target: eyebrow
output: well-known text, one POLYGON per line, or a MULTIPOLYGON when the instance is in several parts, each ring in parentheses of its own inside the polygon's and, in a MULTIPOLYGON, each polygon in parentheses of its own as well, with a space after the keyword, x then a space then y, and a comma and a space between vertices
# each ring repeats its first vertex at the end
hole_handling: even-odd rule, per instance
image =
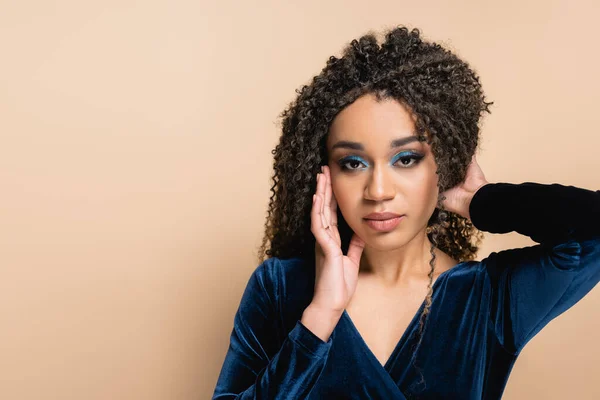
MULTIPOLYGON (((414 136, 410 136, 393 140, 392 140, 390 144, 390 148, 394 148, 399 147, 415 141, 421 141, 421 142, 426 140, 425 136, 416 136, 412 135, 414 136)), ((331 150, 338 148, 346 148, 348 149, 364 151, 364 147, 361 143, 357 142, 347 141, 339 141, 333 145, 331 150)))

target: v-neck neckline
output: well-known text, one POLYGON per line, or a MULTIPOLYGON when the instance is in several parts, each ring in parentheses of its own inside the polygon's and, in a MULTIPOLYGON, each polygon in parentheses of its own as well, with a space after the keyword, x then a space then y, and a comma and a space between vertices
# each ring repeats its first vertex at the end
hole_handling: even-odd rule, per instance
MULTIPOLYGON (((390 365, 396 357, 398 353, 408 339, 407 336, 411 334, 414 328, 415 323, 417 322, 425 305, 426 297, 422 302, 418 309, 393 349, 385 363, 382 365, 371 349, 369 347, 364 339, 358 330, 345 308, 342 315, 346 318, 355 334, 359 339, 366 350, 375 360, 377 363, 389 373, 390 365)), ((459 263, 438 275, 432 286, 432 305, 434 296, 436 294, 435 290, 442 277, 444 277, 456 268, 468 262, 468 261, 459 262, 459 263)))

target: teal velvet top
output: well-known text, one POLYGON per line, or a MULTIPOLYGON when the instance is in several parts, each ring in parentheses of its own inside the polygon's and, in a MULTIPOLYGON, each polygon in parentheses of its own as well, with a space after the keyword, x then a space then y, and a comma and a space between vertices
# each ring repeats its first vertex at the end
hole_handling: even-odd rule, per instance
POLYGON ((230 342, 214 392, 214 399, 500 399, 516 359, 527 342, 552 320, 582 299, 600 281, 600 192, 570 186, 526 182, 521 184, 489 183, 475 193, 469 208, 472 223, 480 230, 495 233, 517 232, 530 237, 537 245, 492 253, 482 261, 464 261, 439 275, 434 283, 431 308, 420 345, 414 353, 423 303, 383 367, 367 346, 345 311, 328 341, 324 342, 301 323, 301 315, 313 298, 315 273, 314 261, 297 258, 287 259, 269 258, 257 267, 250 278, 233 321, 230 342))

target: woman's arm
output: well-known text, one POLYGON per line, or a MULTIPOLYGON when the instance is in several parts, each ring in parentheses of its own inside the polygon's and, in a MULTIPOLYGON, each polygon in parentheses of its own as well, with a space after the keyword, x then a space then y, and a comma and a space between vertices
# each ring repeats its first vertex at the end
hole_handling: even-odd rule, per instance
POLYGON ((274 286, 269 276, 273 276, 272 269, 278 267, 279 260, 270 258, 258 266, 250 278, 235 316, 228 350, 213 395, 213 399, 275 399, 304 398, 308 395, 324 368, 332 342, 332 337, 326 343, 306 327, 299 320, 287 336, 280 349, 274 354, 269 354, 268 347, 277 342, 275 324, 277 317, 275 303, 269 293, 273 293, 274 286))
POLYGON ((497 337, 506 350, 515 354, 521 351, 525 344, 548 323, 582 299, 600 281, 600 192, 570 186, 527 182, 519 184, 497 183, 483 185, 472 197, 469 206, 470 218, 476 228, 493 233, 518 232, 539 243, 538 245, 492 253, 482 261, 489 276, 491 299, 490 315, 497 337))
POLYGON ((493 233, 505 233, 513 231, 528 236, 534 241, 547 245, 563 242, 571 238, 577 238, 584 239, 596 235, 600 235, 600 191, 593 191, 572 186, 566 186, 558 184, 542 184, 530 182, 520 184, 500 183, 483 185, 474 195, 469 206, 469 212, 472 222, 478 229, 493 233))

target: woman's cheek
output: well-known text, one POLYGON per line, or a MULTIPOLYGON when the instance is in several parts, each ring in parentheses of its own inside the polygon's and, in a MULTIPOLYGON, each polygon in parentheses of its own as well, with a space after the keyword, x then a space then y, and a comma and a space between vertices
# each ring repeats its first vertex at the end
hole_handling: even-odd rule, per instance
POLYGON ((361 216, 359 215, 360 211, 361 198, 345 185, 339 183, 332 180, 332 186, 333 194, 337 203, 337 207, 346 221, 350 226, 355 225, 354 221, 360 220, 361 216))
POLYGON ((422 218, 429 218, 430 214, 432 214, 437 204, 438 191, 437 182, 435 179, 428 174, 424 174, 414 181, 415 185, 411 185, 411 189, 409 191, 411 199, 410 204, 411 210, 415 215, 418 214, 422 216, 422 218))
POLYGON ((332 179, 332 191, 333 197, 334 197, 337 204, 337 208, 344 214, 345 211, 347 207, 346 206, 346 199, 344 195, 344 191, 336 181, 332 179))

